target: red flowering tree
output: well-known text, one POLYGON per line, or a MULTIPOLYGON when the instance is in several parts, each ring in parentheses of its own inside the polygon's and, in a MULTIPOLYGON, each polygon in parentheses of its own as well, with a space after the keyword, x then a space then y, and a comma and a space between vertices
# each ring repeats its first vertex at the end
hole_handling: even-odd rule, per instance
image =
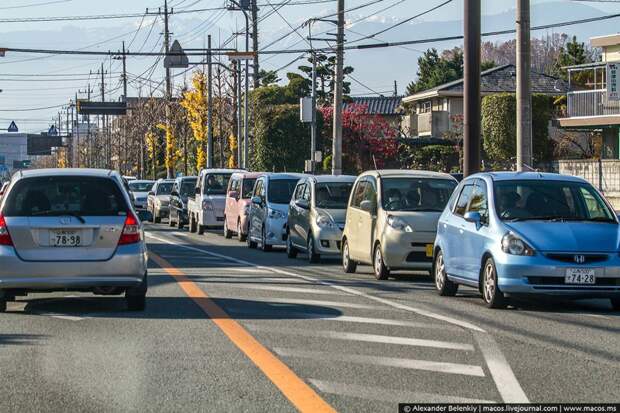
MULTIPOLYGON (((358 173, 365 170, 378 168, 384 168, 391 160, 395 160, 398 150, 398 128, 379 115, 368 113, 367 105, 357 104, 348 104, 342 113, 343 135, 343 168, 348 172, 358 173)), ((326 106, 319 109, 323 116, 324 122, 324 136, 328 138, 324 141, 331 143, 333 119, 333 107, 326 106)))

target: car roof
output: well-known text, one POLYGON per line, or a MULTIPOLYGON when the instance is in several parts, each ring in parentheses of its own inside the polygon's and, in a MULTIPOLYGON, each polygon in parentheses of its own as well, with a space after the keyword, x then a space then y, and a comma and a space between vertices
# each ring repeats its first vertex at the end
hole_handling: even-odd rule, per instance
POLYGON ((484 172, 473 175, 466 179, 478 177, 479 178, 486 177, 494 181, 523 180, 536 180, 567 181, 572 182, 587 183, 587 181, 582 178, 574 176, 553 173, 533 172, 522 172, 505 171, 501 172, 484 172))
POLYGON ((318 183, 341 182, 349 182, 353 183, 356 179, 357 177, 356 176, 348 175, 341 175, 337 176, 331 175, 314 175, 316 176, 311 176, 311 179, 318 183))
POLYGON ((157 183, 174 183, 175 181, 175 179, 173 179, 161 178, 157 180, 157 183))
POLYGON ((449 180, 456 181, 456 179, 449 174, 440 172, 417 170, 407 170, 389 169, 387 170, 373 170, 364 172, 361 176, 367 176, 369 175, 377 177, 401 177, 424 178, 446 179, 449 180))
POLYGON ((249 172, 245 171, 247 172, 235 172, 233 175, 233 177, 238 178, 257 178, 262 175, 264 175, 264 173, 262 172, 249 172))
POLYGON ((131 181, 131 183, 153 183, 156 181, 150 180, 135 180, 131 181))
POLYGON ((196 176, 181 176, 183 177, 178 177, 175 179, 179 181, 188 180, 197 180, 198 177, 196 176))
POLYGON ((216 168, 211 168, 207 169, 203 169, 199 172, 201 176, 205 174, 212 173, 230 173, 247 172, 244 170, 240 169, 236 169, 216 168))
POLYGON ((121 176, 115 171, 103 169, 79 168, 50 168, 46 169, 33 169, 23 170, 19 173, 15 174, 19 177, 37 177, 60 176, 76 176, 99 177, 112 177, 121 178, 121 176))
POLYGON ((266 173, 262 176, 266 176, 269 180, 274 179, 274 180, 283 179, 301 179, 310 176, 310 175, 298 173, 266 173))

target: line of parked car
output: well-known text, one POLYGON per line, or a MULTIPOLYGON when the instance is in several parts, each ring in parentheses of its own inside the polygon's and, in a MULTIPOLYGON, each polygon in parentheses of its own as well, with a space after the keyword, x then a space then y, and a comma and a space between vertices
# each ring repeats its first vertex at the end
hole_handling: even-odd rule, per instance
MULTIPOLYGON (((279 246, 285 247, 289 258, 305 252, 310 262, 317 263, 324 257, 341 257, 344 272, 355 272, 358 264, 370 264, 377 279, 386 280, 393 270, 427 270, 434 279, 438 293, 445 296, 455 295, 460 284, 477 288, 488 306, 494 308, 507 306, 510 297, 529 294, 565 296, 575 298, 609 298, 614 309, 620 309, 620 224, 612 206, 594 187, 582 179, 554 174, 501 172, 475 174, 460 182, 449 174, 424 171, 387 170, 368 171, 358 176, 317 176, 288 173, 252 173, 240 170, 206 169, 197 177, 187 177, 153 182, 145 201, 142 192, 135 191, 136 207, 145 209, 155 223, 168 216, 170 225, 201 234, 208 228, 221 228, 226 239, 235 236, 249 247, 267 251, 279 246)), ((133 181, 128 185, 137 187, 141 181, 133 181)))

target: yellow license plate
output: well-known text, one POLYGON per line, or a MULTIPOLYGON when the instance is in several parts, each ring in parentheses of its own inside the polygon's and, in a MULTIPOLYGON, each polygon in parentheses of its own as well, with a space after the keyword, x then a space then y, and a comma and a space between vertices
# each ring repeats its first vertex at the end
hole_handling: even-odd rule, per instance
POLYGON ((433 249, 434 245, 432 244, 426 244, 426 256, 429 257, 433 257, 433 249))

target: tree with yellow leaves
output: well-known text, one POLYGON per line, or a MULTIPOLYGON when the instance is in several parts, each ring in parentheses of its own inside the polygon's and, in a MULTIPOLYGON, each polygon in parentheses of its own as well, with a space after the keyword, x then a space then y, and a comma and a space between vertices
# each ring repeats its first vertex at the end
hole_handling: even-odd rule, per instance
POLYGON ((196 168, 199 172, 206 164, 207 155, 205 145, 205 139, 207 135, 208 121, 207 112, 208 114, 208 107, 207 80, 203 71, 197 71, 193 73, 192 82, 192 88, 184 92, 180 105, 186 110, 187 116, 196 144, 196 168))
POLYGON ((145 135, 145 141, 147 149, 147 155, 151 162, 152 170, 152 178, 155 179, 156 177, 157 152, 157 135, 153 131, 149 130, 145 135))

